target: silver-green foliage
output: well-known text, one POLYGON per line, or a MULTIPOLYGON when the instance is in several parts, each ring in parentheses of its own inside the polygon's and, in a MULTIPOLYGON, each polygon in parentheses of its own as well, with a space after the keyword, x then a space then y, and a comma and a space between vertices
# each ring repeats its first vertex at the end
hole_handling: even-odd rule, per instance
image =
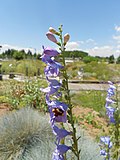
MULTIPOLYGON (((28 108, 24 108, 18 111, 14 111, 11 113, 6 115, 0 119, 0 160, 51 160, 52 153, 55 147, 54 142, 55 140, 51 130, 48 117, 39 113, 38 111, 28 108)), ((102 157, 99 156, 99 149, 98 145, 95 141, 85 134, 84 133, 77 125, 77 132, 78 136, 80 135, 81 137, 79 141, 79 148, 81 149, 80 160, 102 160, 102 157)), ((75 157, 72 157, 72 153, 69 151, 67 154, 67 160, 74 160, 75 157)), ((69 144, 71 143, 70 137, 66 139, 69 144)))
POLYGON ((10 113, 11 114, 6 115, 0 119, 0 160, 19 160, 17 159, 24 160, 38 160, 36 159, 45 160, 49 160, 51 159, 51 155, 54 148, 54 139, 50 126, 48 122, 49 121, 47 117, 40 114, 36 111, 32 109, 28 108, 24 108, 24 109, 10 113))
MULTIPOLYGON (((78 141, 78 146, 81 151, 80 154, 80 160, 103 160, 103 157, 100 156, 100 149, 98 143, 85 132, 87 131, 84 131, 84 130, 79 127, 81 126, 76 125, 77 137, 81 137, 80 138, 78 141)), ((72 152, 68 151, 67 154, 67 160, 77 160, 77 159, 73 154, 72 152)), ((68 146, 71 142, 70 138, 65 139, 67 140, 67 144, 68 146)))

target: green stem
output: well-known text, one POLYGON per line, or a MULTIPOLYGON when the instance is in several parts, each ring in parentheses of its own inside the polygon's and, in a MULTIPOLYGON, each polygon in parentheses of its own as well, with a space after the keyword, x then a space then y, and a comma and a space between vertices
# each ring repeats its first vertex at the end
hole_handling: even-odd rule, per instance
POLYGON ((113 131, 114 134, 115 142, 114 148, 115 146, 115 153, 114 157, 117 159, 118 159, 120 155, 119 154, 119 148, 120 144, 119 140, 120 132, 119 134, 120 129, 119 118, 119 110, 118 97, 118 91, 116 91, 116 99, 117 101, 116 104, 117 102, 116 106, 116 110, 114 114, 115 122, 115 124, 113 128, 114 133, 113 131))
POLYGON ((79 156, 80 154, 80 152, 78 148, 78 141, 76 135, 76 130, 74 120, 73 118, 72 107, 70 95, 70 92, 68 84, 68 77, 66 69, 65 57, 64 55, 65 47, 63 42, 62 33, 62 25, 60 29, 59 27, 60 32, 61 48, 62 57, 63 61, 64 68, 63 71, 63 75, 65 82, 65 87, 64 85, 66 92, 67 99, 66 97, 67 101, 67 103, 69 107, 68 108, 68 120, 72 127, 73 137, 73 145, 72 147, 73 151, 77 158, 77 160, 80 160, 79 156))

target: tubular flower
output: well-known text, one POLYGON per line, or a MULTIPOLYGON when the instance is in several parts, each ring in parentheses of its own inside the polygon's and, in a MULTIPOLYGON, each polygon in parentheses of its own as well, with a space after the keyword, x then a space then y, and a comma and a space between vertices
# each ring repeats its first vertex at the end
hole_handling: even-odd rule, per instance
POLYGON ((67 119, 67 114, 66 113, 68 106, 64 103, 60 102, 56 100, 55 101, 51 101, 50 105, 48 102, 48 104, 50 115, 50 117, 51 119, 52 124, 53 126, 54 122, 61 122, 66 123, 67 119))
POLYGON ((57 61, 51 60, 50 62, 49 60, 47 64, 52 67, 55 68, 59 68, 60 69, 64 67, 59 63, 57 61))
POLYGON ((111 105, 117 102, 114 102, 116 101, 110 98, 115 95, 115 90, 116 88, 111 81, 108 81, 109 85, 109 87, 107 93, 106 102, 105 107, 106 109, 106 113, 110 121, 110 123, 115 123, 114 114, 115 110, 116 109, 111 106, 111 105))
POLYGON ((114 94, 114 89, 113 88, 109 88, 107 92, 108 92, 108 97, 110 97, 114 95, 115 93, 114 94))
POLYGON ((114 114, 115 110, 116 109, 109 106, 107 106, 106 109, 106 113, 108 117, 109 118, 111 123, 115 123, 114 114))
POLYGON ((104 150, 100 150, 100 155, 107 156, 107 152, 104 150))
POLYGON ((57 145, 55 151, 54 150, 52 160, 64 160, 64 158, 63 154, 67 152, 67 151, 71 149, 71 147, 64 145, 57 145))
POLYGON ((58 142, 59 145, 60 140, 65 137, 72 134, 72 132, 70 132, 64 129, 58 128, 55 124, 53 127, 53 132, 56 136, 56 139, 58 142))
POLYGON ((110 150, 112 147, 112 142, 110 141, 110 137, 108 136, 106 137, 104 136, 100 138, 101 146, 102 150, 101 148, 100 155, 101 155, 105 157, 106 159, 106 157, 110 160, 110 150))
POLYGON ((43 54, 41 55, 46 55, 50 57, 53 57, 59 55, 59 52, 56 50, 49 47, 44 48, 44 45, 43 47, 43 54))
POLYGON ((115 95, 115 91, 116 87, 114 85, 111 81, 108 81, 109 85, 108 91, 106 92, 108 92, 107 97, 111 97, 111 96, 115 95))
POLYGON ((52 80, 51 79, 50 84, 48 87, 44 88, 40 88, 41 91, 48 94, 49 95, 51 95, 57 92, 61 86, 61 82, 60 84, 57 80, 52 80))
POLYGON ((111 143, 110 138, 111 137, 107 136, 108 137, 102 136, 100 139, 102 143, 106 145, 109 149, 112 147, 112 141, 111 143))
POLYGON ((57 44, 57 40, 55 36, 50 32, 47 32, 46 35, 49 40, 57 44))
POLYGON ((108 96, 106 99, 106 103, 105 107, 110 106, 108 105, 116 103, 115 100, 111 99, 110 99, 108 96))
POLYGON ((45 75, 48 77, 55 77, 59 75, 59 68, 58 67, 54 68, 49 65, 47 65, 44 71, 45 75))

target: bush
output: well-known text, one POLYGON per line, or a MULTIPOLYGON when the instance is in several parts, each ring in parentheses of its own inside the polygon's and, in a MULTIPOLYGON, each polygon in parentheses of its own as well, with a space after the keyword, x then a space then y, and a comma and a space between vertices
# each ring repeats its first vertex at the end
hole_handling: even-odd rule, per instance
POLYGON ((42 84, 45 85, 43 81, 35 80, 30 80, 32 81, 28 81, 24 83, 22 82, 14 83, 14 80, 12 84, 11 82, 11 88, 9 94, 9 101, 10 103, 13 107, 13 109, 19 109, 23 107, 29 106, 33 108, 39 109, 40 111, 47 112, 47 107, 44 96, 43 92, 40 91, 40 88, 42 84))
POLYGON ((10 113, 0 119, 0 159, 3 160, 15 160, 22 159, 20 160, 27 159, 25 160, 33 159, 30 157, 36 154, 38 155, 37 151, 39 150, 39 159, 44 160, 50 160, 51 158, 52 151, 54 150, 54 137, 51 130, 50 126, 48 122, 48 117, 40 114, 36 111, 32 109, 28 108, 24 108, 24 109, 10 113))

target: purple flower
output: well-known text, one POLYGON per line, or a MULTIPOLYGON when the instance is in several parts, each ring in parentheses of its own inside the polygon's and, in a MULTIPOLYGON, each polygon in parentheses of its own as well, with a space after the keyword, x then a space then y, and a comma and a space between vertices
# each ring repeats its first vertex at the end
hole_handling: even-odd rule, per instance
POLYGON ((107 107, 111 104, 117 103, 114 101, 116 100, 113 100, 108 97, 107 96, 106 101, 105 107, 107 107))
POLYGON ((47 64, 49 61, 49 64, 52 60, 50 57, 50 56, 43 54, 41 57, 43 62, 47 64))
POLYGON ((47 65, 44 71, 44 72, 47 77, 50 76, 48 77, 53 76, 55 77, 58 76, 59 72, 59 68, 58 67, 54 68, 48 65, 48 67, 47 65))
POLYGON ((45 55, 51 57, 57 56, 59 53, 58 51, 49 47, 44 48, 44 45, 43 48, 43 54, 41 55, 45 55))
POLYGON ((117 88, 112 84, 110 84, 109 87, 114 90, 117 88))
POLYGON ((59 145, 60 140, 65 137, 73 133, 71 132, 70 132, 64 129, 59 128, 55 125, 51 128, 53 128, 53 132, 56 136, 56 139, 58 142, 59 145))
POLYGON ((59 69, 64 67, 59 63, 57 61, 50 59, 52 60, 46 61, 48 65, 52 67, 53 68, 59 68, 59 69))
POLYGON ((107 90, 108 94, 108 97, 110 97, 114 95, 115 95, 115 90, 116 88, 111 81, 108 81, 109 85, 108 92, 107 90))
POLYGON ((109 150, 112 146, 112 142, 110 142, 110 137, 108 136, 109 137, 102 136, 104 137, 100 137, 101 142, 108 146, 109 150))
POLYGON ((51 87, 58 88, 60 88, 62 84, 55 79, 49 79, 47 76, 46 78, 48 82, 49 82, 51 87))
POLYGON ((115 95, 114 90, 115 89, 109 88, 107 92, 108 92, 108 97, 110 97, 114 95, 115 95))
POLYGON ((54 108, 58 108, 64 111, 67 111, 68 105, 64 103, 57 100, 50 101, 52 100, 49 99, 49 95, 46 95, 46 102, 50 107, 54 108))
POLYGON ((52 125, 54 125, 54 122, 64 122, 64 124, 67 120, 67 116, 66 113, 68 106, 68 105, 64 103, 57 100, 50 101, 52 100, 49 99, 49 95, 47 94, 46 94, 46 103, 47 103, 50 115, 50 117, 52 125))
POLYGON ((113 85, 113 82, 109 81, 108 82, 109 85, 113 85))
POLYGON ((100 155, 107 156, 107 154, 105 150, 100 150, 100 155))
POLYGON ((70 148, 71 150, 71 147, 64 145, 57 145, 57 146, 54 152, 53 151, 53 155, 52 160, 64 160, 63 154, 66 153, 70 148))
POLYGON ((48 105, 49 109, 51 121, 51 124, 54 125, 54 122, 61 122, 66 123, 67 119, 67 116, 66 111, 64 111, 58 107, 58 108, 49 107, 48 105))
POLYGON ((54 96, 53 94, 54 99, 55 97, 56 99, 61 97, 62 95, 62 93, 61 92, 57 92, 54 96))
POLYGON ((105 158, 107 156, 109 160, 110 160, 110 154, 109 149, 111 149, 112 145, 112 141, 111 143, 110 138, 108 135, 107 137, 103 136, 104 137, 100 137, 101 144, 102 148, 100 152, 100 155, 103 155, 105 158))
POLYGON ((45 88, 40 88, 41 91, 50 95, 56 93, 57 92, 59 88, 55 88, 50 86, 45 88))
POLYGON ((52 160, 64 160, 64 156, 59 154, 55 152, 54 151, 52 158, 52 160))
POLYGON ((60 84, 57 80, 49 80, 48 77, 46 77, 47 79, 50 83, 50 85, 48 87, 44 88, 40 88, 41 91, 46 93, 50 95, 56 93, 61 86, 61 82, 60 84))
POLYGON ((114 114, 115 110, 116 109, 109 106, 107 106, 106 109, 107 112, 106 113, 109 118, 111 123, 115 123, 114 114))

